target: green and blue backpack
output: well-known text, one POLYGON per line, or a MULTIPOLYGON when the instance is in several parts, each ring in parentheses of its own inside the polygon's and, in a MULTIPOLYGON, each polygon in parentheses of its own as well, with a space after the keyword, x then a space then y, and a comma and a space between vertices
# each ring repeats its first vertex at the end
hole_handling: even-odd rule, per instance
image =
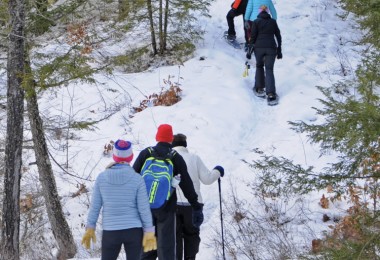
POLYGON ((152 209, 158 209, 164 206, 169 199, 174 189, 170 186, 173 178, 173 165, 172 160, 176 152, 176 151, 172 149, 164 156, 159 156, 153 147, 149 147, 150 156, 146 159, 140 173, 142 176, 145 182, 148 194, 149 202, 152 209))

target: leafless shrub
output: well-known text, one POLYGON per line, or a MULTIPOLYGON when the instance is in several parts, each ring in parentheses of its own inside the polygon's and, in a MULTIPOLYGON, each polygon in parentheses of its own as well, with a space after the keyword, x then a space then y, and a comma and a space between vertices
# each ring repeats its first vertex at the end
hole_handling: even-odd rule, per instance
MULTIPOLYGON (((227 196, 223 204, 224 228, 224 241, 225 251, 229 258, 239 260, 247 259, 251 260, 288 259, 295 259, 301 251, 310 249, 304 247, 309 245, 311 240, 307 238, 312 233, 311 229, 307 226, 307 212, 302 198, 298 197, 291 197, 290 194, 268 194, 259 189, 256 184, 246 184, 252 196, 241 199, 236 190, 232 188, 232 194, 227 196), (305 241, 296 240, 296 233, 303 233, 305 241)), ((213 241, 213 247, 217 248, 218 257, 221 256, 222 248, 221 233, 219 228, 214 227, 215 238, 213 241)), ((239 185, 239 193, 242 191, 239 185)))
POLYGON ((148 96, 143 100, 140 102, 139 106, 133 108, 135 112, 140 112, 147 108, 147 107, 154 106, 170 106, 180 101, 181 99, 180 94, 183 90, 179 87, 179 83, 175 83, 170 80, 170 75, 167 80, 164 80, 164 87, 162 87, 160 93, 154 93, 148 96))
POLYGON ((55 245, 55 240, 52 233, 44 204, 44 200, 37 174, 36 174, 31 171, 25 171, 23 174, 20 202, 20 216, 21 220, 20 227, 20 250, 22 259, 53 259, 53 253, 55 245))

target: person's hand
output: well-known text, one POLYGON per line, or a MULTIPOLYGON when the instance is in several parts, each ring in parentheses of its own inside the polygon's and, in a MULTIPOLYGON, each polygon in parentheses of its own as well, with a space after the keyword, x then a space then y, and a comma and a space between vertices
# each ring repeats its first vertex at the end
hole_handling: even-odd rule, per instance
POLYGON ((244 20, 244 27, 247 31, 250 27, 250 25, 248 20, 244 20))
POLYGON ((95 229, 91 228, 87 228, 85 234, 83 236, 81 243, 86 249, 90 249, 91 241, 92 239, 93 244, 97 242, 96 241, 95 229))
POLYGON ((144 232, 143 239, 143 251, 146 252, 150 251, 158 249, 157 248, 157 241, 154 232, 144 232))
POLYGON ((218 165, 219 166, 215 166, 214 169, 218 170, 220 174, 221 177, 225 176, 224 175, 224 168, 223 167, 218 165))
POLYGON ((247 51, 246 56, 247 59, 251 59, 251 56, 254 50, 254 46, 255 48, 254 44, 250 43, 249 45, 248 43, 248 47, 247 51))
POLYGON ((283 58, 282 51, 281 47, 278 47, 277 50, 277 59, 282 59, 283 58))
POLYGON ((201 208, 196 210, 196 209, 193 208, 193 221, 192 219, 193 223, 193 226, 197 227, 195 228, 200 228, 201 224, 202 224, 204 219, 203 210, 203 204, 201 208))

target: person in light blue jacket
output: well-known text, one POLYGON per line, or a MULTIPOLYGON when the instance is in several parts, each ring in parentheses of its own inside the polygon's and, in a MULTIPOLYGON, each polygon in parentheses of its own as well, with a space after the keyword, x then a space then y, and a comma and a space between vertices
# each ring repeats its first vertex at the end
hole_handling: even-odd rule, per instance
POLYGON ((95 230, 97 221, 101 210, 102 210, 102 237, 101 260, 116 260, 123 244, 128 260, 139 260, 142 252, 142 248, 146 251, 154 250, 157 248, 152 216, 145 183, 142 177, 136 173, 129 163, 133 160, 132 144, 128 141, 116 140, 113 150, 113 162, 101 173, 97 177, 93 191, 91 203, 87 220, 86 230, 81 243, 89 250, 91 241, 96 242, 95 230))
POLYGON ((273 3, 272 0, 249 0, 247 5, 246 10, 244 17, 244 20, 247 21, 254 21, 257 17, 261 10, 260 11, 260 6, 264 5, 268 7, 269 11, 268 13, 269 13, 274 20, 277 20, 277 13, 273 3))

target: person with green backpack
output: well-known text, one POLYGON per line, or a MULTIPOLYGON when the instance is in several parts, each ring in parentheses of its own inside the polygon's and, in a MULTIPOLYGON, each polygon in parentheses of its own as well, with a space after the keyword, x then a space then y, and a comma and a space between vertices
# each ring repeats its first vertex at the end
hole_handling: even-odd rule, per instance
POLYGON ((203 205, 198 202, 198 196, 194 188, 193 183, 189 175, 186 164, 182 156, 172 149, 173 133, 172 126, 168 124, 163 124, 158 127, 156 135, 157 144, 155 146, 146 148, 140 152, 133 165, 134 170, 142 175, 145 181, 152 214, 153 222, 157 239, 157 250, 142 253, 141 259, 152 260, 158 258, 164 260, 176 260, 176 209, 177 199, 175 187, 178 182, 177 178, 180 176, 180 180, 179 185, 184 195, 193 209, 193 226, 199 228, 203 221, 203 205))

